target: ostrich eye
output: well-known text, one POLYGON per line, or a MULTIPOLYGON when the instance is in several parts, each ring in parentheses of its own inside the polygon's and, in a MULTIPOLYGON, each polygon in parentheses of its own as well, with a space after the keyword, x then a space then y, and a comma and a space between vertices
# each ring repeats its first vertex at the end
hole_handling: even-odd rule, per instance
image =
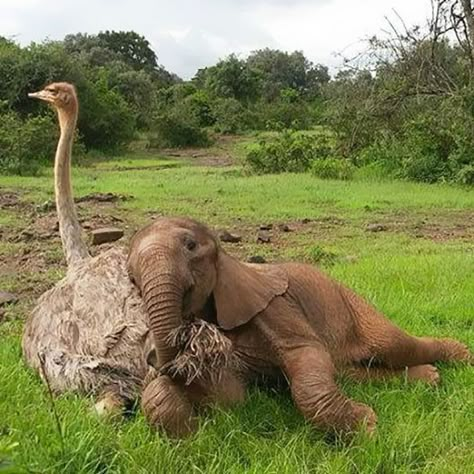
POLYGON ((190 251, 194 251, 197 246, 197 244, 195 240, 191 239, 187 238, 189 239, 186 239, 185 244, 186 248, 190 251))

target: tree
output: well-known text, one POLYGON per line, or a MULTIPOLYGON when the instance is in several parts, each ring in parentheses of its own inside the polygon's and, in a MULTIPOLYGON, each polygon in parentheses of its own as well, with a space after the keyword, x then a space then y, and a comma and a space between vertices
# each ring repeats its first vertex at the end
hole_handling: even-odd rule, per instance
POLYGON ((113 52, 117 53, 123 61, 135 70, 145 70, 149 72, 153 71, 158 68, 157 57, 148 40, 144 37, 133 31, 107 31, 98 33, 97 38, 101 46, 108 49, 113 52))
POLYGON ((220 61, 214 66, 199 70, 194 80, 197 84, 201 84, 213 94, 218 97, 227 98, 233 98, 243 102, 248 102, 257 98, 259 90, 259 78, 256 72, 249 67, 246 61, 239 59, 236 55, 232 54, 225 59, 220 61))
POLYGON ((321 65, 313 65, 304 55, 301 51, 296 51, 289 53, 283 51, 266 48, 265 49, 254 51, 249 57, 247 61, 248 66, 253 70, 257 72, 261 79, 261 92, 264 98, 268 100, 275 100, 283 89, 293 89, 302 94, 308 94, 313 96, 319 93, 320 86, 328 82, 329 76, 327 68, 321 65))

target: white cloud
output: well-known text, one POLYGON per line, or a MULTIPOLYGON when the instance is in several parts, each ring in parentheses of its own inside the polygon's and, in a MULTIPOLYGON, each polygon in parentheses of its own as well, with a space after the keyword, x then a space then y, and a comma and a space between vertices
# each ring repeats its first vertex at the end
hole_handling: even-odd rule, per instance
POLYGON ((339 51, 363 38, 378 32, 384 25, 384 15, 390 15, 394 6, 408 23, 422 23, 431 11, 429 0, 287 0, 174 0, 103 0, 99 2, 91 0, 51 2, 36 0, 0 0, 0 35, 12 37, 23 44, 48 38, 60 39, 69 33, 83 32, 94 33, 105 29, 134 30, 148 38, 157 52, 160 62, 170 70, 187 78, 192 76, 198 68, 208 65, 232 52, 246 54, 255 49, 266 47, 276 47, 287 50, 302 49, 311 60, 335 66, 341 61, 333 56, 333 52, 339 51))

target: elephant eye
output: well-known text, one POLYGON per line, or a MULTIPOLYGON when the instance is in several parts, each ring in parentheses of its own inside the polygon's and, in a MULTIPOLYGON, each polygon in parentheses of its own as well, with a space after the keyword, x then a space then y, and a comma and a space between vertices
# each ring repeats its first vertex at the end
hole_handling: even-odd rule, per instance
POLYGON ((185 244, 186 248, 190 251, 194 251, 197 246, 197 245, 196 241, 193 240, 188 238, 189 239, 186 239, 185 244))

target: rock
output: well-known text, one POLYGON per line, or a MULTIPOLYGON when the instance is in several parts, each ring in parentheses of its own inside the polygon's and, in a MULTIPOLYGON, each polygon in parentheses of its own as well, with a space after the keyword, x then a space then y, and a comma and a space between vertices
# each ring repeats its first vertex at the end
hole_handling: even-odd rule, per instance
POLYGON ((269 243, 271 242, 271 238, 268 232, 264 231, 260 231, 257 236, 257 243, 269 243))
POLYGON ((233 243, 237 243, 241 241, 242 239, 243 238, 239 235, 230 233, 226 230, 224 230, 219 233, 219 239, 223 242, 233 243))
POLYGON ((8 292, 0 291, 0 307, 2 307, 8 304, 14 304, 18 302, 18 298, 17 296, 13 294, 8 292))
POLYGON ((108 243, 116 241, 121 238, 124 234, 123 230, 117 228, 111 227, 106 228, 102 228, 91 231, 92 239, 92 245, 100 245, 104 243, 108 243))
POLYGON ((388 230, 388 228, 386 225, 378 223, 371 223, 373 224, 368 224, 366 228, 366 231, 373 232, 380 232, 388 230))
POLYGON ((257 255, 253 256, 248 257, 248 261, 249 263, 262 264, 266 263, 266 259, 263 256, 257 255))
POLYGON ((281 232, 291 232, 291 231, 290 227, 286 224, 279 224, 279 226, 278 227, 281 232))
POLYGON ((271 224, 263 224, 259 226, 259 230, 264 231, 268 231, 272 229, 273 227, 273 225, 271 224))

